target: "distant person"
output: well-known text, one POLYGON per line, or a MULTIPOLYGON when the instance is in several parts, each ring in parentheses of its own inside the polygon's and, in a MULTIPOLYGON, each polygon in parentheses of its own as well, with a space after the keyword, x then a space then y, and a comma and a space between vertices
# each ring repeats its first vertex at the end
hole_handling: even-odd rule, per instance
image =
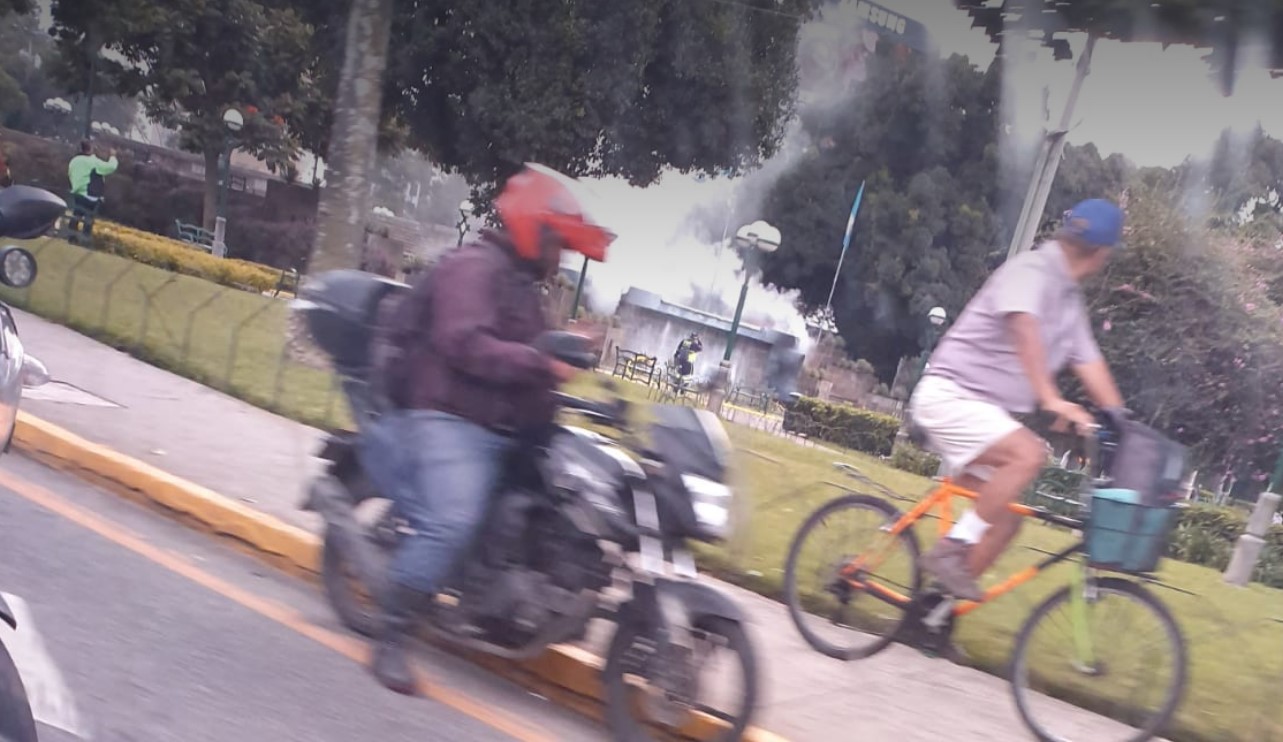
POLYGON ((698 333, 691 332, 690 336, 680 342, 678 347, 674 354, 674 362, 678 376, 687 377, 694 373, 696 356, 703 350, 702 341, 698 333))
POLYGON ((81 153, 70 160, 68 167, 68 174, 73 202, 73 217, 71 221, 71 231, 82 231, 87 238, 91 233, 94 218, 101 205, 105 192, 105 177, 114 173, 118 167, 118 162, 114 148, 109 150, 107 160, 100 159, 93 151, 93 143, 87 139, 81 142, 81 153))
POLYGON ((0 187, 7 188, 13 184, 13 178, 8 164, 2 149, 0 149, 0 187))

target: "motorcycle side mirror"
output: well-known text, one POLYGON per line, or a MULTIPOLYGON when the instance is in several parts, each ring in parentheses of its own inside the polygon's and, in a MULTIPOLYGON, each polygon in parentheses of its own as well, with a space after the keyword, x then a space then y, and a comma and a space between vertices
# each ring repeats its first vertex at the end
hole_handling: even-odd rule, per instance
POLYGON ((21 372, 21 382, 24 387, 31 388, 42 386, 51 380, 51 376, 46 366, 35 356, 28 354, 24 356, 21 372))
POLYGON ((42 236, 49 231, 66 211, 67 207, 65 201, 47 190, 25 185, 14 185, 0 191, 0 237, 7 237, 15 239, 32 239, 42 236))
POLYGON ((0 249, 0 282, 9 287, 21 289, 30 286, 35 280, 37 273, 37 263, 34 255, 27 250, 16 246, 11 245, 0 249))

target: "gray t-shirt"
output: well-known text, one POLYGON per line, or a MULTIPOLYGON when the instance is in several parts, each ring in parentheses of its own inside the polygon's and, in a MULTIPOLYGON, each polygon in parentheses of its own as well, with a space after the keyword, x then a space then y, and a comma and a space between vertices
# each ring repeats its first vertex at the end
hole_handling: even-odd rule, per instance
POLYGON ((1029 313, 1037 319, 1049 371, 1056 375, 1068 364, 1079 365, 1100 360, 1101 354, 1092 333, 1082 289, 1069 272, 1067 261, 1059 242, 1045 242, 1039 249, 1020 254, 1004 263, 975 295, 937 347, 926 373, 948 379, 981 398, 1015 414, 1034 411, 1037 399, 1016 352, 1007 317, 1016 313, 1029 313))

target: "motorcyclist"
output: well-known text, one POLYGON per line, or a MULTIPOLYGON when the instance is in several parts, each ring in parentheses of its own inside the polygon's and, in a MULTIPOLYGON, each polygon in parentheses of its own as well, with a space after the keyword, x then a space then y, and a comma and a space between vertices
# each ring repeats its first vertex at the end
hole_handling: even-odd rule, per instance
POLYGON ((694 373, 695 356, 703 349, 702 341, 698 333, 692 332, 687 338, 681 341, 674 355, 674 361, 677 372, 680 377, 687 377, 694 373))
POLYGON ((501 229, 483 230, 477 240, 445 255, 434 269, 418 278, 409 295, 425 291, 420 316, 395 321, 418 325, 419 342, 407 349, 405 396, 400 408, 381 416, 363 438, 362 455, 367 468, 383 467, 375 484, 386 489, 413 531, 399 542, 385 589, 377 596, 382 617, 372 652, 371 670, 380 683, 397 692, 413 696, 417 687, 404 644, 417 616, 433 600, 449 570, 476 533, 499 481, 504 461, 524 431, 544 427, 554 416, 553 389, 578 371, 533 347, 532 342, 547 329, 538 283, 555 275, 564 249, 601 261, 615 236, 588 216, 577 181, 532 163, 507 181, 495 203, 501 229))

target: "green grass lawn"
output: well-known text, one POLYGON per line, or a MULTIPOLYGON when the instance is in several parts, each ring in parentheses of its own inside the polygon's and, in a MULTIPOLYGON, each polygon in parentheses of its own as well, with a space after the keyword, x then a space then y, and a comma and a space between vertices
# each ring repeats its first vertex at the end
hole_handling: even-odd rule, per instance
MULTIPOLYGON (((329 374, 290 361, 285 351, 286 303, 47 239, 28 245, 37 253, 41 272, 35 285, 26 291, 0 290, 0 298, 129 351, 149 361, 295 419, 321 426, 345 423, 347 414, 329 374)), ((1182 591, 1154 588, 1177 615, 1191 650, 1190 686, 1172 737, 1181 740, 1283 740, 1283 623, 1283 592, 1256 585, 1241 589, 1225 586, 1213 570, 1167 560, 1161 576, 1164 582, 1182 591)), ((773 597, 780 593, 785 555, 796 528, 811 511, 840 492, 825 481, 859 487, 832 467, 837 459, 856 465, 867 477, 903 496, 916 498, 929 491, 930 481, 891 468, 875 458, 795 443, 746 426, 727 425, 740 457, 735 477, 743 500, 744 521, 733 544, 701 549, 703 565, 722 576, 773 597)), ((978 667, 1000 672, 1007 662, 1013 637, 1033 606, 1067 581, 1064 566, 962 620, 956 637, 978 667)), ((1004 575, 1042 558, 1034 549, 1051 550, 1069 544, 1070 534, 1031 523, 996 572, 1004 575)), ((647 401, 646 388, 622 383, 621 392, 634 401, 647 401)), ((573 384, 570 391, 596 395, 590 377, 573 384)), ((924 548, 933 535, 921 528, 924 548)))
POLYGON ((223 286, 195 277, 176 274, 111 254, 83 249, 60 240, 47 239, 25 244, 38 256, 38 280, 26 290, 0 289, 0 298, 26 310, 74 328, 150 362, 295 419, 323 427, 346 421, 346 411, 332 385, 332 375, 290 361, 285 352, 286 301, 223 286))
MULTIPOLYGON (((1151 588, 1176 615, 1190 651, 1189 689, 1169 738, 1210 742, 1231 739, 1258 742, 1283 739, 1283 622, 1283 591, 1254 584, 1243 589, 1225 585, 1218 571, 1166 559, 1159 574, 1163 585, 1151 588)), ((876 458, 852 452, 799 445, 768 433, 736 425, 726 426, 739 454, 737 477, 740 495, 748 500, 749 521, 733 553, 730 545, 701 549, 701 563, 720 576, 771 597, 780 597, 786 554, 797 528, 809 513, 841 492, 825 481, 861 489, 858 482, 845 477, 832 466, 838 460, 855 465, 865 476, 901 495, 915 499, 927 493, 933 484, 927 479, 893 469, 876 458)), ((978 668, 1005 675, 1015 634, 1037 604, 1069 581, 1069 564, 1050 569, 1032 582, 961 620, 955 637, 978 668)), ((993 571, 1000 578, 1043 559, 1042 551, 1055 551, 1074 543, 1071 533, 1031 522, 1023 528, 1018 542, 993 571)), ((622 394, 635 401, 646 401, 647 391, 636 384, 621 384, 622 394)), ((918 524, 924 550, 935 538, 935 522, 918 524)), ((570 391, 598 397, 587 379, 570 391)), ((1119 636, 1117 641, 1152 645, 1151 638, 1119 636)))

